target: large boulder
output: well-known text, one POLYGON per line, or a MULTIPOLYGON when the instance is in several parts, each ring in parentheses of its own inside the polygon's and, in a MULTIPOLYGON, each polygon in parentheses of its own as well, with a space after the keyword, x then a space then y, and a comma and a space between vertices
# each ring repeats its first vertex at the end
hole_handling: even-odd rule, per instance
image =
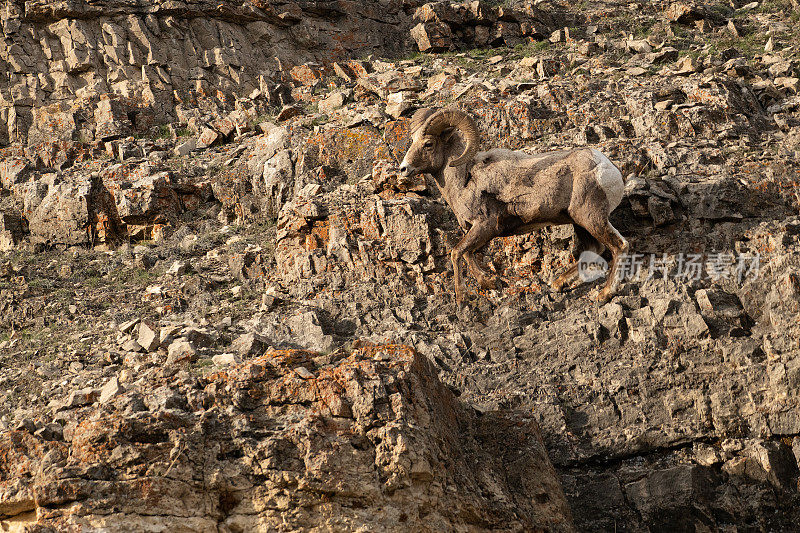
POLYGON ((18 527, 103 529, 121 531, 154 531, 360 530, 379 531, 438 530, 573 531, 569 509, 534 422, 525 417, 487 413, 480 415, 460 402, 438 379, 434 368, 427 359, 406 346, 359 345, 350 355, 322 355, 301 351, 274 351, 223 373, 199 379, 196 387, 173 380, 146 390, 123 390, 104 405, 76 405, 61 416, 73 417, 63 430, 63 441, 46 439, 23 428, 0 435, 0 517, 11 518, 18 527))
POLYGON ((0 161, 0 187, 10 189, 14 184, 24 182, 29 174, 30 168, 26 160, 18 158, 11 158, 0 161))
POLYGON ((415 10, 414 19, 417 23, 411 30, 411 36, 420 52, 441 52, 456 48, 495 46, 514 46, 532 40, 543 40, 556 28, 561 27, 552 16, 529 3, 523 6, 493 6, 486 2, 474 1, 462 3, 434 2, 425 4, 415 10))
POLYGON ((50 186, 46 195, 29 219, 30 239, 32 243, 52 245, 56 244, 71 245, 85 244, 90 242, 90 204, 93 186, 93 178, 76 176, 62 182, 50 186))
POLYGON ((0 210, 0 251, 10 250, 21 241, 24 235, 24 224, 23 220, 18 213, 12 210, 0 210))

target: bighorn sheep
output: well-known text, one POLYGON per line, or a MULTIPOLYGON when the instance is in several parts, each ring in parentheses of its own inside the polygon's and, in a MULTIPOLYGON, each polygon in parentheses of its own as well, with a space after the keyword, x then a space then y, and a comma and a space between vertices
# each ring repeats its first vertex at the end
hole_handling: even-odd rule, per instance
MULTIPOLYGON (((620 203, 625 187, 620 170, 604 155, 594 148, 582 148, 531 155, 524 152, 496 149, 479 152, 480 133, 473 119, 462 111, 455 109, 440 110, 425 108, 417 111, 411 119, 412 143, 399 167, 403 176, 408 177, 420 173, 428 173, 433 176, 443 197, 453 211, 460 226, 467 233, 451 252, 454 273, 456 301, 461 304, 463 295, 460 260, 463 255, 472 273, 482 288, 493 288, 497 282, 478 263, 473 254, 495 237, 524 234, 549 225, 573 224, 580 249, 602 253, 604 247, 611 251, 612 259, 605 285, 598 295, 598 300, 607 302, 618 286, 616 271, 619 259, 628 250, 628 243, 609 221, 609 215, 620 203)), ((556 279, 553 285, 557 291, 579 274, 577 261, 556 279)))

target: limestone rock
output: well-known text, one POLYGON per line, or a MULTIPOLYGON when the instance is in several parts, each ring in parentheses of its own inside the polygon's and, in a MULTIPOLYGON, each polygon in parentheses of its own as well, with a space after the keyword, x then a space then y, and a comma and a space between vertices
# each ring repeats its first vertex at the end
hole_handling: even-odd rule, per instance
POLYGON ((380 202, 376 203, 376 209, 381 226, 389 241, 388 254, 393 259, 399 259, 408 263, 414 263, 423 260, 432 250, 432 243, 430 233, 430 227, 427 216, 420 211, 417 203, 410 201, 401 201, 397 202, 380 202))
POLYGON ((120 385, 117 377, 112 377, 103 387, 100 392, 98 401, 102 404, 106 404, 117 396, 125 392, 125 388, 120 385))
POLYGON ((323 100, 319 102, 318 109, 320 113, 328 115, 344 105, 346 98, 345 94, 341 92, 335 92, 323 100))
POLYGON ((187 338, 178 338, 170 343, 168 347, 168 355, 166 363, 168 365, 189 363, 195 359, 197 352, 193 344, 187 338))
POLYGON ((99 391, 91 388, 85 388, 79 390, 73 391, 67 399, 64 405, 65 408, 73 408, 88 405, 93 403, 99 398, 99 391))
POLYGON ((220 136, 218 132, 211 128, 204 128, 198 137, 196 146, 200 149, 203 149, 211 147, 220 142, 220 136))
POLYGON ((449 26, 439 23, 427 23, 421 22, 411 30, 411 35, 415 42, 420 52, 438 52, 447 51, 452 45, 452 33, 449 26))
POLYGON ((331 351, 334 347, 334 340, 332 336, 326 333, 321 324, 318 313, 312 310, 287 318, 287 323, 291 330, 297 342, 312 350, 325 351, 331 351))
POLYGON ((325 367, 317 367, 305 352, 276 352, 227 370, 226 377, 201 378, 198 383, 206 403, 197 403, 193 391, 176 383, 122 394, 102 409, 80 415, 67 442, 43 440, 26 432, 7 432, 0 435, 0 510, 17 520, 46 506, 48 513, 34 519, 39 527, 84 527, 134 531, 157 527, 190 532, 217 529, 221 515, 223 527, 245 530, 310 527, 383 530, 432 528, 548 530, 555 532, 573 531, 569 510, 534 421, 489 413, 480 416, 461 404, 439 380, 430 362, 407 347, 366 346, 325 367), (325 506, 316 505, 316 497, 306 491, 286 490, 279 480, 288 478, 327 494, 325 506), (212 476, 198 482, 191 473, 200 461, 212 476), (286 500, 286 506, 263 505, 278 494, 286 500), (141 394, 147 405, 126 411, 120 406, 141 404, 141 394), (265 435, 254 449, 249 446, 255 434, 265 435), (502 459, 493 451, 505 449, 513 458, 502 459), (69 500, 81 508, 80 514, 63 505, 69 500), (74 472, 93 472, 91 481, 74 472), (350 503, 355 497, 362 503, 355 510, 350 503))
POLYGON ((303 114, 303 109, 298 106, 288 105, 283 107, 276 117, 277 122, 282 122, 303 114))
POLYGON ((28 163, 23 159, 11 158, 0 161, 0 187, 11 189, 13 185, 25 181, 30 169, 28 163))
POLYGON ((705 13, 701 6, 691 2, 674 2, 669 5, 665 12, 666 18, 671 22, 675 22, 683 24, 687 24, 705 18, 705 13))
POLYGON ((150 323, 144 321, 139 324, 137 341, 142 348, 147 352, 151 352, 158 348, 160 344, 159 332, 159 328, 150 323))
POLYGON ((241 356, 250 356, 262 354, 268 345, 267 339, 255 333, 247 333, 236 338, 233 342, 231 348, 241 356))
POLYGON ((175 155, 180 156, 186 156, 188 155, 197 148, 197 139, 192 138, 175 147, 174 151, 175 155))
POLYGON ((13 247, 21 242, 24 236, 24 224, 22 219, 18 214, 11 210, 4 210, 0 212, 0 251, 5 251, 13 249, 13 247))
POLYGON ((73 245, 78 244, 84 244, 90 241, 90 235, 87 229, 90 225, 90 201, 93 191, 93 182, 91 178, 79 178, 53 185, 30 218, 29 224, 31 236, 31 242, 36 243, 73 245))
POLYGON ((222 354, 218 354, 212 357, 213 363, 218 366, 228 366, 237 364, 241 362, 241 358, 233 354, 227 353, 222 354))

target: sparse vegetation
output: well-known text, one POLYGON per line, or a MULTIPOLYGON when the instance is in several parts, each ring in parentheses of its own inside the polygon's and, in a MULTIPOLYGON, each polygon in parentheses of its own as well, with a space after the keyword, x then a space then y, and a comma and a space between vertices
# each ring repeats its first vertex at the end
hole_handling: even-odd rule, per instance
POLYGON ((762 0, 756 8, 752 10, 755 13, 764 13, 775 14, 794 13, 799 11, 798 5, 790 0, 762 0))
POLYGON ((702 50, 690 49, 683 49, 678 52, 679 59, 687 56, 696 59, 702 56, 703 54, 702 50))
MULTIPOLYGON (((156 520, 174 517, 174 500, 159 508, 159 494, 177 495, 212 511, 206 529, 246 527, 256 508, 277 513, 289 503, 294 517, 323 503, 336 511, 332 527, 359 526, 343 514, 370 515, 375 497, 391 504, 411 495, 410 512, 379 512, 412 531, 422 518, 442 530, 450 519, 478 521, 477 529, 529 529, 527 508, 558 494, 518 480, 516 470, 530 470, 529 451, 552 451, 580 531, 789 530, 797 523, 796 489, 797 303, 800 118, 796 90, 800 13, 792 0, 748 2, 622 2, 491 0, 481 6, 516 6, 525 13, 469 21, 468 6, 433 5, 432 25, 451 25, 430 39, 454 51, 375 59, 404 49, 408 40, 390 42, 394 24, 414 10, 389 1, 388 17, 362 41, 357 17, 331 26, 336 10, 287 7, 254 23, 223 7, 182 16, 182 4, 169 12, 127 5, 126 26, 139 16, 155 51, 167 47, 164 35, 178 34, 191 68, 170 70, 176 97, 152 102, 120 96, 144 84, 130 30, 118 33, 125 66, 91 65, 109 50, 95 48, 84 66, 54 50, 56 74, 38 73, 9 48, 8 124, 41 137, 1 149, 0 226, 4 244, 17 217, 35 239, 0 254, 0 420, 6 464, 31 471, 11 482, 27 490, 5 507, 42 521, 62 513, 91 523, 94 502, 112 502, 98 523, 139 512, 122 498, 148 492, 146 527, 165 530, 156 520), (391 176, 402 157, 410 123, 381 115, 394 89, 414 108, 454 106, 472 113, 481 132, 481 151, 494 146, 533 154, 585 145, 607 154, 629 179, 613 224, 644 258, 721 252, 761 253, 762 273, 745 281, 636 278, 608 305, 595 305, 592 283, 556 292, 550 283, 570 264, 581 229, 567 226, 495 239, 476 260, 502 278, 493 286, 467 285, 463 309, 454 304, 452 254, 464 232, 429 176, 426 188, 408 192, 391 179, 372 184, 375 169, 391 176), (283 120, 268 137, 257 126, 276 117, 288 93, 308 114, 283 120), (455 479, 463 502, 477 486, 476 506, 439 513, 455 479), (187 153, 175 149, 207 126, 226 134, 187 153), (315 103, 337 90, 350 95, 336 113, 322 114, 315 103), (39 127, 46 114, 28 99, 59 109, 51 138, 39 127), (448 472, 463 456, 480 476, 478 484, 448 472), (362 473, 367 495, 347 479, 324 486, 329 472, 346 477, 362 473), (392 350, 365 350, 364 339, 392 342, 392 350), (92 134, 100 115, 123 125, 92 134), (93 397, 116 380, 121 391, 101 401, 93 397), (92 94, 94 80, 109 80, 109 96, 92 94), (85 234, 100 236, 114 233, 113 243, 84 243, 85 234), (570 39, 552 44, 548 36, 568 26, 570 39), (671 23, 674 5, 697 10, 671 23), (158 123, 166 116, 191 122, 193 128, 158 123), (444 438, 425 434, 447 417, 444 438), (412 417, 430 407, 433 416, 412 427, 412 417), (353 65, 346 51, 355 49, 369 64, 353 65), (510 443, 513 454, 499 457, 494 443, 510 443), (227 130, 246 116, 250 133, 227 130), (438 505, 419 500, 432 485, 438 505), (238 47, 237 34, 264 37, 238 47), (517 468, 495 483, 493 469, 517 468), (432 75, 445 80, 440 90, 428 90, 432 75), (474 430, 482 434, 475 444, 460 442, 474 430), (128 483, 109 500, 101 491, 128 483), (265 61, 248 64, 244 48, 265 61), (171 345, 189 343, 185 358, 171 345), (769 30, 776 49, 764 52, 769 30), (337 453, 316 455, 332 442, 337 453), (199 467, 210 479, 191 479, 199 467), (335 75, 332 60, 349 74, 335 75), (15 160, 28 162, 15 176, 15 160), (203 34, 204 17, 216 19, 203 34), (743 37, 732 37, 730 19, 743 37)), ((4 14, 25 52, 42 48, 28 36, 60 22, 32 23, 12 9, 4 14)), ((91 39, 120 24, 104 14, 91 39)), ((84 18, 68 28, 76 37, 95 20, 84 18)), ((488 207, 498 200, 493 193, 479 196, 488 207)), ((279 519, 263 527, 294 527, 279 519)), ((0 144, 13 134, 0 127, 0 144)))
POLYGON ((739 50, 745 56, 751 58, 757 54, 762 53, 767 39, 764 35, 752 31, 740 38, 727 37, 722 39, 713 45, 714 49, 721 50, 732 48, 739 50))
POLYGON ((525 43, 515 46, 514 51, 522 57, 528 57, 537 55, 549 49, 550 43, 547 39, 530 43, 525 43))
POLYGON ((330 118, 326 115, 320 115, 313 118, 310 124, 312 127, 316 126, 320 126, 325 124, 329 122, 330 118))

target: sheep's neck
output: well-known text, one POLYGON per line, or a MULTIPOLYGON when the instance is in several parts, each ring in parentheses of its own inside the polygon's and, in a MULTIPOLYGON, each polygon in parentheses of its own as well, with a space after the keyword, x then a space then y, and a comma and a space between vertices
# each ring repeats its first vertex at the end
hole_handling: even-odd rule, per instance
POLYGON ((467 181, 466 178, 468 174, 464 169, 466 167, 454 167, 450 166, 451 161, 457 158, 463 153, 465 145, 459 135, 453 135, 445 147, 445 160, 444 164, 433 176, 441 193, 451 208, 455 205, 450 199, 455 199, 456 194, 464 189, 467 181))
POLYGON ((467 183, 466 178, 468 174, 463 166, 459 167, 450 167, 448 158, 447 163, 440 169, 432 175, 442 196, 451 209, 454 213, 460 225, 464 227, 462 214, 458 208, 460 204, 457 200, 459 194, 463 192, 467 183))
POLYGON ((465 172, 460 168, 451 167, 448 162, 444 167, 437 172, 433 174, 433 176, 439 188, 443 195, 447 195, 448 192, 454 192, 459 189, 463 189, 465 182, 464 176, 465 172))

